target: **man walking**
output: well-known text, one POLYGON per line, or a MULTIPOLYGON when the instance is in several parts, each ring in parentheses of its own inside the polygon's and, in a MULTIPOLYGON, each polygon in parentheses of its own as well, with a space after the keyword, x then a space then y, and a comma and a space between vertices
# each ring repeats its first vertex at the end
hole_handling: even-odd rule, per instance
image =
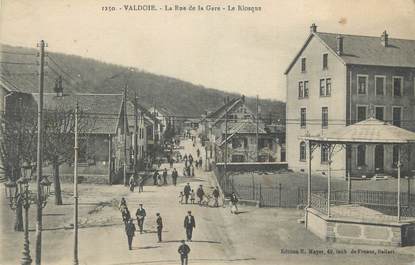
POLYGON ((176 169, 177 168, 174 168, 172 174, 172 182, 175 187, 177 183, 178 173, 176 169))
POLYGON ((191 211, 188 211, 188 215, 185 217, 184 222, 184 226, 186 230, 186 233, 187 241, 192 241, 192 234, 193 230, 195 227, 195 219, 193 215, 192 217, 191 211))
POLYGON ((188 204, 188 200, 190 195, 191 189, 190 185, 188 182, 184 188, 185 202, 187 204, 188 204))
POLYGON ((200 185, 196 193, 196 194, 199 199, 199 205, 202 205, 203 198, 205 194, 204 190, 203 189, 202 185, 200 185))
POLYGON ((214 207, 219 207, 218 199, 220 194, 219 191, 219 189, 217 185, 213 191, 213 196, 215 201, 214 203, 214 207))
POLYGON ((133 192, 136 185, 136 184, 135 180, 134 175, 131 175, 130 179, 129 180, 129 188, 131 192, 133 192))
POLYGON ((136 229, 134 223, 133 224, 133 219, 131 219, 126 223, 125 230, 128 240, 128 244, 129 250, 132 250, 132 244, 133 238, 135 234, 136 229))
POLYGON ((162 242, 162 230, 163 226, 162 217, 161 218, 160 213, 156 213, 157 218, 156 221, 157 232, 158 238, 158 242, 162 242))
POLYGON ((139 192, 139 193, 143 192, 143 190, 144 180, 142 176, 139 176, 138 180, 139 192))
POLYGON ((142 208, 143 204, 139 204, 139 207, 136 212, 136 216, 138 225, 140 230, 140 234, 144 233, 143 232, 143 228, 144 220, 146 216, 146 212, 144 208, 143 207, 142 208))
POLYGON ((159 174, 158 175, 158 170, 156 170, 153 175, 153 184, 156 185, 157 185, 158 176, 159 174))
POLYGON ((181 265, 187 265, 188 263, 188 255, 190 252, 190 248, 185 242, 185 240, 182 240, 181 243, 183 243, 179 246, 178 251, 179 255, 180 254, 181 261, 181 265))
POLYGON ((164 168, 162 176, 163 176, 163 185, 167 185, 167 170, 168 169, 164 168))

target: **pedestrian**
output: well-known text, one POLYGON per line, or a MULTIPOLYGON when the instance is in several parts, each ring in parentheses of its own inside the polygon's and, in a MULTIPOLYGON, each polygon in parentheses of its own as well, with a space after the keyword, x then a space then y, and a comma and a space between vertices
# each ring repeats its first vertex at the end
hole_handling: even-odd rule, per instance
POLYGON ((187 161, 188 159, 187 154, 185 154, 183 158, 184 161, 187 161))
POLYGON ((193 178, 195 176, 194 173, 194 167, 192 164, 190 167, 190 174, 193 178))
POLYGON ((191 166, 194 160, 191 154, 189 154, 189 162, 191 166))
POLYGON ((185 167, 183 167, 183 177, 186 177, 187 175, 187 168, 185 167))
POLYGON ((201 156, 200 155, 200 152, 199 147, 196 152, 197 153, 197 157, 201 156))
POLYGON ((129 211, 127 207, 124 207, 121 212, 122 216, 123 223, 126 225, 127 225, 127 223, 131 218, 130 212, 129 211))
POLYGON ((195 227, 195 219, 193 215, 192 216, 191 211, 188 211, 188 215, 185 217, 184 222, 184 226, 186 230, 186 233, 187 241, 192 241, 192 234, 193 230, 195 227))
POLYGON ((202 170, 202 157, 199 157, 199 166, 202 170))
POLYGON ((129 180, 129 188, 131 192, 133 192, 136 184, 134 177, 134 175, 131 175, 130 179, 129 180))
POLYGON ((158 176, 159 174, 158 175, 158 170, 156 170, 153 175, 153 184, 156 185, 157 185, 158 176))
POLYGON ((143 176, 139 176, 138 179, 139 193, 143 192, 144 179, 143 176))
POLYGON ((184 167, 187 168, 189 164, 189 160, 186 159, 184 163, 184 167))
POLYGON ((146 212, 144 208, 143 209, 143 204, 139 204, 139 207, 136 212, 136 216, 139 229, 141 234, 143 233, 143 230, 144 220, 146 216, 146 212))
POLYGON ((186 173, 188 177, 191 177, 191 170, 189 165, 186 169, 186 173))
POLYGON ((126 201, 124 197, 122 197, 119 205, 119 210, 122 211, 124 207, 127 207, 126 201))
POLYGON ((181 265, 188 265, 188 255, 190 252, 190 248, 185 242, 185 240, 182 240, 181 242, 182 244, 180 245, 178 249, 178 253, 180 254, 181 261, 181 265))
POLYGON ((170 164, 170 168, 173 168, 174 160, 172 156, 170 158, 170 163, 169 161, 170 164))
POLYGON ((177 183, 178 174, 176 168, 174 168, 172 174, 172 182, 175 187, 177 183))
POLYGON ((183 204, 184 195, 183 192, 180 192, 179 197, 180 201, 179 199, 180 204, 183 204))
POLYGON ((162 177, 159 173, 157 180, 157 185, 160 186, 162 185, 162 177))
POLYGON ((219 203, 218 201, 219 195, 220 195, 218 186, 216 186, 212 193, 213 196, 215 201, 214 203, 214 207, 219 207, 219 203))
POLYGON ((237 214, 238 210, 237 203, 238 203, 238 199, 235 193, 236 192, 232 192, 230 199, 231 205, 231 213, 236 214, 237 214))
POLYGON ((193 189, 192 189, 190 194, 190 198, 191 204, 194 204, 195 202, 195 193, 193 189))
POLYGON ((158 239, 158 242, 162 242, 162 231, 163 227, 162 216, 161 218, 160 213, 156 213, 157 218, 156 219, 156 223, 158 239))
POLYGON ((163 175, 163 185, 167 185, 168 184, 167 181, 167 170, 165 167, 164 169, 162 177, 163 175))
POLYGON ((195 167, 198 168, 199 167, 199 163, 197 159, 195 162, 195 167))
POLYGON ((188 201, 191 190, 190 184, 188 182, 184 188, 185 202, 187 205, 188 203, 188 201))
POLYGON ((199 205, 202 205, 203 198, 205 194, 204 189, 203 191, 203 187, 204 186, 200 185, 196 192, 196 194, 199 199, 199 205))
POLYGON ((135 237, 135 233, 136 229, 135 226, 133 222, 133 219, 129 219, 125 227, 125 231, 128 239, 128 244, 129 250, 132 250, 132 245, 134 235, 135 237))

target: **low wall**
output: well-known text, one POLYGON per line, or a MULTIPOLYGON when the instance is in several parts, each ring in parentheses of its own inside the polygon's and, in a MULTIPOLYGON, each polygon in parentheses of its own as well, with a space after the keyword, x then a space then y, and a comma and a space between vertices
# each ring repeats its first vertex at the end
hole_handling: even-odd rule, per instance
MULTIPOLYGON (((288 163, 286 162, 245 162, 241 163, 231 162, 232 163, 227 163, 227 167, 226 167, 228 172, 237 171, 272 171, 287 170, 288 168, 288 163)), ((219 172, 223 172, 224 168, 224 163, 216 163, 216 167, 219 172)))
POLYGON ((307 229, 322 239, 330 242, 334 242, 356 244, 363 244, 389 246, 395 246, 395 247, 415 244, 415 223, 386 223, 365 221, 365 222, 335 218, 329 218, 325 215, 311 208, 306 208, 306 225, 307 229))

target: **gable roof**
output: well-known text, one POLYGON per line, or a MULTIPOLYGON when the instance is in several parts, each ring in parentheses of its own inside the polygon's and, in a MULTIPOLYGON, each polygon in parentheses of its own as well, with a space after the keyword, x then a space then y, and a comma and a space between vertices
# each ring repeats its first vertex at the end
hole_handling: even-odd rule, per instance
MULTIPOLYGON (((95 134, 116 134, 116 133, 123 104, 123 94, 86 94, 66 95, 58 97, 55 93, 44 93, 44 109, 49 110, 54 110, 60 108, 67 110, 74 109, 78 101, 79 109, 83 111, 91 121, 92 127, 90 133, 95 134)), ((33 97, 37 104, 39 101, 39 93, 32 93, 33 97)))
POLYGON ((298 53, 288 67, 284 74, 288 74, 288 73, 306 48, 314 36, 335 55, 339 59, 346 65, 370 65, 396 67, 404 67, 415 68, 415 40, 388 38, 388 43, 387 47, 383 46, 381 42, 381 37, 354 35, 332 33, 314 32, 309 35, 306 41, 298 53), (343 52, 340 56, 336 53, 337 45, 337 38, 340 34, 343 38, 343 52))

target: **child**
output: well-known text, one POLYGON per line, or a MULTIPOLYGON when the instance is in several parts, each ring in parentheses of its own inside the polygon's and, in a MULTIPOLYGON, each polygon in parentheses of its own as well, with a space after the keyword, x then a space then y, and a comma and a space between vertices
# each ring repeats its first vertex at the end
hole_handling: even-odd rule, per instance
POLYGON ((191 200, 191 204, 194 204, 195 202, 195 194, 193 189, 192 188, 190 196, 191 200))
POLYGON ((180 192, 179 196, 180 200, 179 199, 180 204, 183 204, 183 200, 184 196, 183 192, 180 192))

